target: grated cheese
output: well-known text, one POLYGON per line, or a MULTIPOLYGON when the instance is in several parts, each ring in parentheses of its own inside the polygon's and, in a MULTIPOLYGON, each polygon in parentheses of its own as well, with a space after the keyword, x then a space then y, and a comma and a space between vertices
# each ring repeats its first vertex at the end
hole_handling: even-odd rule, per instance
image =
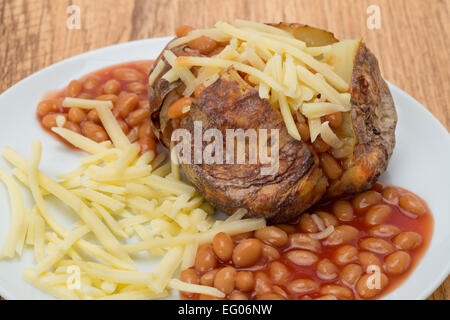
POLYGON ((62 106, 68 108, 75 107, 85 109, 94 109, 98 107, 99 106, 104 106, 110 109, 114 108, 113 107, 113 103, 111 101, 95 100, 77 98, 73 98, 67 97, 63 100, 62 106))
POLYGON ((177 279, 171 279, 169 283, 169 286, 173 289, 175 289, 181 291, 194 293, 205 294, 216 297, 223 298, 225 297, 225 294, 221 291, 213 287, 201 285, 187 283, 179 280, 177 279))
POLYGON ((308 234, 311 238, 320 240, 323 239, 327 238, 334 230, 334 226, 333 225, 329 225, 326 229, 320 232, 316 233, 310 233, 308 234))
POLYGON ((321 132, 320 134, 323 141, 333 148, 340 148, 343 146, 343 142, 339 139, 329 126, 329 122, 325 120, 325 122, 321 124, 321 132))
MULTIPOLYGON (((332 61, 340 61, 344 57, 350 59, 359 41, 343 41, 336 44, 319 47, 307 47, 305 42, 297 39, 289 32, 270 25, 237 19, 232 25, 224 22, 217 22, 214 29, 204 29, 191 31, 187 36, 176 39, 169 43, 168 48, 163 54, 165 58, 172 68, 164 74, 163 78, 170 82, 181 79, 185 86, 184 96, 190 96, 198 85, 209 86, 218 79, 222 70, 231 67, 240 72, 247 74, 246 80, 257 89, 260 97, 267 100, 276 108, 280 108, 285 123, 289 133, 294 139, 300 139, 295 123, 288 110, 298 111, 308 118, 319 118, 330 113, 348 111, 350 107, 350 99, 348 79, 348 68, 352 65, 351 61, 347 62, 340 62, 335 66, 327 63, 325 55, 334 54, 337 58, 332 61), (201 36, 208 36, 213 39, 220 38, 220 42, 229 42, 222 51, 212 57, 182 56, 177 57, 170 49, 187 43, 201 36), (334 104, 333 108, 322 105, 309 105, 315 102, 320 102, 334 104), (194 66, 199 67, 195 77, 189 69, 194 66), (315 98, 320 93, 320 99, 315 98)), ((317 121, 313 121, 316 126, 312 131, 313 135, 320 133, 317 127, 317 121)))

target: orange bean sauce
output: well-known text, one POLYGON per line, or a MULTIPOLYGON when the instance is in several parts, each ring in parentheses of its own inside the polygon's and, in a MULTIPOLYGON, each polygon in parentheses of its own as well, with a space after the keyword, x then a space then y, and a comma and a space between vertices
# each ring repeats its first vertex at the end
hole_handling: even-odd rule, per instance
POLYGON ((74 147, 51 131, 52 127, 56 126, 56 115, 64 116, 65 120, 64 127, 99 142, 110 140, 101 123, 94 109, 68 108, 62 107, 62 101, 67 97, 103 100, 110 100, 113 104, 113 112, 123 131, 132 143, 138 142, 142 152, 150 150, 156 151, 156 143, 150 120, 150 114, 147 83, 149 71, 153 61, 151 60, 129 62, 111 66, 91 73, 78 80, 73 80, 63 90, 47 94, 44 100, 39 103, 37 109, 37 116, 42 128, 70 147, 74 147))
MULTIPOLYGON (((219 289, 226 289, 226 299, 291 299, 295 300, 316 299, 377 299, 387 294, 402 284, 417 266, 429 245, 433 229, 433 219, 429 208, 423 200, 409 191, 399 187, 376 184, 370 197, 358 196, 371 205, 356 211, 359 206, 354 200, 357 196, 341 199, 349 202, 353 208, 353 218, 341 214, 345 221, 339 220, 333 210, 333 204, 338 200, 311 208, 307 213, 318 215, 326 228, 327 223, 334 223, 336 228, 347 230, 349 237, 340 238, 330 235, 327 239, 311 240, 314 245, 306 245, 301 241, 295 242, 292 238, 309 239, 307 228, 312 219, 305 219, 303 223, 299 221, 290 224, 280 225, 274 230, 259 231, 233 237, 232 250, 232 258, 226 261, 221 260, 219 256, 230 257, 230 243, 222 234, 210 245, 208 250, 201 249, 199 254, 208 255, 207 265, 203 265, 204 257, 194 266, 181 274, 182 281, 213 286, 219 289), (245 267, 237 267, 242 262, 236 255, 242 254, 241 259, 249 260, 249 252, 240 253, 239 245, 245 239, 253 239, 273 253, 264 255, 264 249, 258 255, 258 259, 245 267), (367 261, 373 264, 377 259, 380 263, 380 287, 367 291, 367 278, 376 274, 367 274, 367 261), (240 290, 237 278, 240 271, 249 271, 253 274, 254 282, 248 281, 250 287, 240 290), (418 202, 400 206, 399 198, 405 195, 411 196, 418 202), (372 207, 385 205, 392 210, 386 215, 386 208, 377 212, 373 208, 369 218, 366 217, 372 207), (418 206, 423 210, 418 216, 404 209, 418 206), (361 274, 356 273, 352 284, 351 276, 352 270, 361 270, 361 274), (228 280, 218 272, 226 267, 228 280), (380 230, 394 232, 390 235, 380 234, 380 230), (221 279, 214 281, 218 274, 221 279), (383 229, 384 224, 391 226, 383 229), (370 257, 376 260, 366 260, 370 257), (230 266, 236 272, 231 272, 230 266), (208 277, 202 277, 209 272, 208 277), (209 280, 203 283, 204 278, 209 280)), ((183 299, 213 299, 211 296, 180 292, 183 299)), ((248 273, 241 276, 252 277, 248 273)), ((253 250, 259 250, 256 245, 253 250)))

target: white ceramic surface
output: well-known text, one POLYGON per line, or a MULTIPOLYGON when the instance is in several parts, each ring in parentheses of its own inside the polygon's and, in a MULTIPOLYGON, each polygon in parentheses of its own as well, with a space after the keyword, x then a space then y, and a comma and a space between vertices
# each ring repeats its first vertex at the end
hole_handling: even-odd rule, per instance
MULTIPOLYGON (((381 182, 402 186, 418 194, 427 201, 434 217, 435 224, 433 236, 430 246, 420 263, 405 283, 385 297, 385 299, 423 299, 430 295, 450 273, 450 133, 419 103, 394 85, 389 85, 398 111, 399 119, 396 134, 397 144, 388 169, 381 177, 381 182)), ((39 139, 43 144, 43 154, 41 170, 51 175, 68 170, 75 167, 81 154, 69 149, 41 129, 35 116, 35 109, 43 94, 48 91, 64 87, 69 81, 106 66, 129 61, 155 58, 171 38, 166 37, 130 42, 100 49, 67 59, 44 69, 21 81, 0 95, 0 149, 8 145, 24 156, 29 157, 32 140, 39 139)), ((7 299, 47 299, 51 297, 22 280, 21 274, 23 269, 34 265, 32 250, 26 249, 21 259, 7 260, 0 260, 0 295, 7 299)), ((5 187, 0 185, 0 245, 4 242, 10 222, 10 207, 5 187)), ((51 204, 51 209, 62 211, 58 216, 61 223, 68 225, 75 220, 74 215, 64 208, 51 204)), ((156 265, 157 259, 142 255, 138 256, 140 270, 149 271, 156 265)), ((10 169, 9 165, 0 158, 0 168, 10 169)), ((26 192, 26 202, 31 205, 30 198, 26 192)), ((179 296, 174 293, 173 298, 179 296)))

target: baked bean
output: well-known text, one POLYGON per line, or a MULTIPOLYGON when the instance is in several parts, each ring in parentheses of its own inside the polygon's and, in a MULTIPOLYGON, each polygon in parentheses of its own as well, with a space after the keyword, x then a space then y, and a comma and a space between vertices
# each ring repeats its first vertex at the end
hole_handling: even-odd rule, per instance
POLYGON ((98 124, 98 123, 102 123, 101 122, 96 109, 93 109, 89 111, 87 115, 88 120, 89 120, 98 124))
POLYGON ((130 130, 127 123, 123 120, 119 118, 120 119, 116 119, 116 120, 124 133, 126 135, 128 134, 130 130))
POLYGON ((131 126, 135 126, 140 124, 144 120, 150 117, 150 110, 148 109, 139 109, 134 111, 129 114, 126 120, 129 125, 131 126))
POLYGON ((357 283, 356 290, 360 297, 367 299, 375 297, 378 294, 386 287, 389 282, 388 277, 383 273, 381 273, 380 277, 380 281, 378 284, 376 281, 376 276, 371 274, 367 274, 362 276, 357 283))
POLYGON ((75 123, 79 123, 83 121, 85 119, 86 115, 85 111, 83 109, 76 107, 72 107, 74 108, 70 108, 68 114, 68 119, 73 122, 75 123))
POLYGON ((392 202, 397 202, 399 195, 399 194, 396 188, 392 187, 386 187, 382 192, 382 197, 386 200, 392 202))
POLYGON ((345 200, 339 200, 335 202, 334 201, 332 209, 334 214, 337 218, 338 220, 343 221, 352 221, 354 218, 353 208, 350 202, 345 200))
POLYGON ((315 254, 311 252, 304 250, 292 250, 288 252, 287 251, 286 257, 289 261, 297 265, 302 266, 310 266, 314 264, 318 261, 318 256, 315 254))
POLYGON ((310 279, 297 279, 295 280, 290 282, 288 286, 287 287, 288 291, 292 293, 293 294, 308 294, 319 290, 319 285, 314 281, 310 279))
POLYGON ((66 117, 66 114, 62 113, 50 113, 52 114, 48 114, 42 118, 42 123, 45 128, 50 129, 53 127, 57 127, 57 123, 56 119, 59 115, 60 116, 66 117))
POLYGON ((98 85, 99 84, 99 80, 97 76, 96 76, 90 75, 92 76, 88 76, 83 82, 83 88, 89 91, 91 91, 95 89, 98 85))
POLYGON ((321 166, 325 174, 329 179, 334 180, 340 178, 342 175, 343 171, 340 165, 335 158, 327 153, 320 153, 319 157, 321 166))
POLYGON ((197 38, 188 42, 188 46, 193 49, 198 51, 202 54, 207 54, 213 51, 217 46, 217 42, 214 40, 206 36, 201 36, 197 38))
POLYGON ((252 238, 254 233, 252 232, 254 231, 250 231, 250 232, 241 233, 236 235, 232 237, 234 241, 238 242, 242 240, 252 238))
POLYGON ((215 277, 219 269, 213 269, 203 274, 200 279, 200 284, 206 286, 211 286, 211 288, 214 284, 215 277))
POLYGON ((308 125, 304 122, 298 122, 296 126, 301 137, 301 140, 306 142, 309 141, 310 137, 310 131, 308 125))
POLYGON ((295 226, 287 224, 278 224, 277 227, 281 229, 287 233, 288 235, 292 234, 296 232, 296 230, 295 226))
POLYGON ((214 280, 214 287, 223 292, 226 294, 229 294, 234 290, 236 274, 236 270, 232 267, 225 267, 220 270, 217 273, 214 280))
POLYGON ((186 25, 182 25, 176 29, 176 36, 179 37, 183 37, 187 35, 190 32, 196 29, 191 26, 186 25))
POLYGON ((195 269, 200 272, 206 272, 211 270, 214 269, 217 263, 216 257, 213 251, 212 246, 207 244, 208 245, 202 245, 198 250, 195 261, 195 269))
POLYGON ((138 107, 139 108, 146 109, 150 109, 150 105, 148 100, 139 100, 138 107))
POLYGON ((106 82, 103 87, 103 92, 106 94, 117 94, 121 89, 121 85, 119 81, 115 79, 111 79, 106 82))
POLYGON ((138 93, 142 93, 146 91, 147 89, 146 85, 140 82, 132 82, 128 84, 127 85, 127 90, 133 92, 138 93))
POLYGON ((298 226, 300 230, 301 231, 307 233, 315 233, 319 231, 318 227, 317 226, 310 215, 307 213, 303 213, 301 216, 298 226))
POLYGON ((365 192, 358 195, 353 199, 352 203, 354 210, 359 211, 357 212, 367 209, 368 207, 378 203, 381 202, 382 198, 381 194, 375 191, 371 190, 365 192))
POLYGON ((256 300, 286 300, 286 298, 276 293, 267 293, 260 295, 256 296, 256 300))
POLYGON ((199 277, 195 269, 190 268, 183 270, 180 274, 180 280, 187 283, 194 284, 198 284, 200 280, 199 281, 199 277))
POLYGON ((268 265, 269 278, 270 277, 274 283, 282 285, 282 284, 286 283, 288 279, 290 274, 288 269, 283 263, 276 261, 272 262, 268 265))
POLYGON ((271 285, 270 280, 267 275, 263 272, 258 270, 255 274, 255 287, 254 291, 257 296, 271 292, 271 285))
POLYGON ((128 94, 130 94, 129 92, 125 90, 121 90, 118 95, 118 99, 119 99, 128 94))
POLYGON ((280 287, 277 285, 273 285, 272 288, 273 292, 277 294, 278 294, 286 299, 288 298, 288 296, 286 292, 280 287))
POLYGON ((98 86, 100 87, 98 87, 94 90, 92 92, 95 98, 96 97, 101 96, 103 92, 102 87, 98 86))
POLYGON ((417 248, 422 242, 422 236, 419 234, 415 232, 402 232, 395 236, 392 240, 395 246, 400 249, 405 250, 412 250, 417 248))
POLYGON ((359 230, 352 226, 348 225, 341 225, 336 227, 335 228, 334 230, 325 241, 326 246, 327 245, 338 245, 342 244, 347 243, 354 240, 358 235, 359 234, 359 230))
POLYGON ((130 112, 131 112, 137 107, 139 100, 138 96, 136 94, 132 93, 128 93, 123 96, 119 98, 115 106, 113 111, 116 116, 118 115, 122 117, 122 118, 126 118, 130 112))
POLYGON ((291 235, 290 234, 289 239, 290 247, 300 249, 305 249, 310 251, 319 252, 321 251, 321 247, 322 247, 320 242, 318 239, 314 239, 309 236, 306 234, 299 233, 295 233, 291 235))
POLYGON ((100 95, 95 98, 97 100, 106 101, 110 101, 114 104, 116 103, 118 99, 117 95, 111 94, 103 94, 105 95, 100 95))
POLYGON ((318 298, 314 299, 315 300, 338 300, 337 297, 336 297, 332 295, 325 295, 327 296, 322 296, 318 298))
POLYGON ((248 300, 248 296, 241 292, 236 291, 234 292, 230 295, 230 300, 248 300))
POLYGON ((236 288, 244 292, 252 291, 255 285, 255 279, 252 271, 238 271, 236 275, 236 288))
POLYGON ((320 289, 320 294, 325 296, 330 295, 343 299, 350 299, 354 296, 353 295, 351 290, 343 286, 330 284, 329 284, 322 286, 320 289))
MULTIPOLYGON (((195 270, 190 268, 191 269, 186 269, 181 272, 180 275, 180 280, 187 283, 192 284, 199 284, 199 277, 196 271, 195 270)), ((186 297, 190 298, 194 296, 194 294, 189 292, 186 292, 182 291, 182 292, 186 297)))
POLYGON ((329 225, 336 226, 339 224, 336 218, 331 214, 327 212, 323 211, 318 211, 314 213, 321 218, 325 226, 326 227, 331 226, 329 225))
POLYGON ((399 197, 399 206, 403 209, 412 214, 417 216, 421 216, 425 214, 427 211, 426 207, 422 204, 422 203, 415 195, 411 194, 406 194, 399 197))
POLYGON ((383 188, 384 188, 382 184, 378 182, 377 182, 373 185, 372 189, 380 193, 382 192, 383 188))
POLYGON ((63 109, 63 105, 62 105, 64 100, 65 99, 61 97, 59 98, 53 99, 55 104, 56 110, 56 111, 61 112, 65 111, 61 109, 63 109))
MULTIPOLYGON (((150 137, 142 137, 144 138, 139 138, 139 142, 141 153, 144 153, 151 150, 156 152, 156 143, 154 139, 150 137)), ((137 127, 133 128, 134 129, 137 127)), ((133 142, 135 141, 130 141, 133 142)))
POLYGON ((264 242, 277 247, 281 247, 285 245, 288 241, 288 236, 286 232, 285 232, 281 229, 274 226, 269 226, 256 230, 254 234, 256 238, 264 242))
POLYGON ((335 279, 338 275, 339 271, 337 267, 330 260, 325 258, 325 259, 320 260, 317 265, 317 268, 316 273, 319 278, 323 280, 330 280, 335 279))
POLYGON ((84 135, 92 140, 96 141, 97 142, 102 142, 108 140, 109 138, 104 128, 90 121, 85 121, 81 124, 81 128, 84 135))
POLYGON ((245 239, 236 246, 233 251, 232 258, 233 264, 237 267, 249 267, 253 265, 257 262, 261 255, 262 248, 262 244, 259 240, 255 239, 245 239))
POLYGON ((191 105, 193 101, 193 98, 189 97, 184 97, 177 100, 170 105, 167 112, 168 112, 168 117, 171 119, 176 119, 181 117, 188 114, 185 111, 185 107, 187 107, 191 105))
POLYGON ((81 93, 78 97, 78 98, 83 99, 91 99, 92 97, 92 95, 91 94, 87 92, 85 92, 81 93))
POLYGON ((42 117, 46 115, 51 112, 55 112, 59 111, 59 109, 55 101, 53 100, 44 100, 40 102, 39 103, 37 109, 37 115, 42 117))
POLYGON ((129 82, 136 81, 140 81, 144 80, 145 76, 140 72, 134 69, 128 68, 118 68, 113 71, 113 77, 119 80, 124 81, 131 81, 129 82))
POLYGON ((67 129, 77 133, 80 134, 82 133, 82 131, 79 125, 71 121, 66 121, 63 127, 67 129))
POLYGON ((334 259, 334 261, 337 265, 342 266, 348 264, 348 263, 356 261, 358 257, 358 249, 355 247, 351 245, 343 245, 336 250, 333 255, 334 259))
POLYGON ((401 230, 397 227, 393 225, 384 224, 380 224, 369 229, 368 234, 375 237, 390 238, 398 234, 401 230))
POLYGON ((337 128, 341 126, 342 122, 342 114, 341 112, 337 112, 325 116, 324 119, 324 120, 329 122, 330 127, 335 128, 337 128))
POLYGON ((322 153, 327 151, 331 148, 330 147, 326 142, 325 143, 319 135, 312 144, 313 149, 317 152, 320 153, 322 153))
POLYGON ((360 252, 358 256, 358 259, 362 267, 364 272, 367 272, 367 269, 371 266, 377 266, 381 268, 382 267, 382 263, 381 262, 377 256, 370 252, 362 251, 364 252, 360 252))
POLYGON ((139 138, 146 137, 152 137, 154 136, 153 133, 152 125, 150 119, 145 119, 141 124, 139 128, 138 134, 139 138))
POLYGON ((277 249, 265 244, 262 244, 262 256, 266 258, 269 261, 276 260, 280 258, 280 254, 277 249))
POLYGON ((69 84, 67 88, 67 97, 77 97, 80 93, 82 89, 82 83, 78 80, 72 80, 69 84))
POLYGON ((364 250, 379 254, 388 254, 394 251, 393 247, 390 243, 385 240, 377 238, 371 237, 370 238, 366 238, 359 241, 359 247, 364 250))
POLYGON ((340 273, 340 278, 343 283, 348 286, 352 287, 356 282, 359 278, 363 272, 363 271, 360 265, 351 263, 343 267, 340 273))
POLYGON ((391 254, 386 257, 384 263, 384 267, 387 273, 391 275, 396 275, 404 273, 408 268, 410 264, 411 260, 410 256, 407 252, 403 251, 398 251, 391 254))
POLYGON ((392 209, 389 205, 383 204, 378 204, 369 208, 365 215, 365 223, 368 225, 376 225, 380 224, 384 222, 390 217, 392 210, 392 209))
POLYGON ((214 238, 212 244, 213 245, 213 249, 218 258, 225 262, 230 260, 232 256, 233 250, 233 241, 229 235, 223 232, 217 233, 214 238))

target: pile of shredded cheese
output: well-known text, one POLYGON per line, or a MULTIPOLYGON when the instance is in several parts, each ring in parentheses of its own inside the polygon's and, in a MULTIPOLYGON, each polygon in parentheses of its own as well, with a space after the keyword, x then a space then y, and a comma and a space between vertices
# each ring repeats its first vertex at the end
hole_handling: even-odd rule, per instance
MULTIPOLYGON (((346 40, 330 45, 319 47, 307 47, 305 43, 295 38, 291 33, 275 27, 259 23, 241 20, 236 20, 233 25, 219 21, 212 29, 193 30, 186 36, 172 40, 163 54, 166 62, 160 59, 149 78, 150 86, 159 76, 171 83, 180 79, 186 86, 183 96, 191 96, 197 86, 202 85, 207 87, 216 81, 223 69, 232 67, 238 71, 247 74, 247 80, 255 85, 260 97, 268 100, 274 107, 279 109, 290 135, 297 140, 301 140, 294 118, 294 113, 308 123, 312 143, 319 135, 327 144, 336 149, 342 147, 343 143, 330 127, 328 121, 321 122, 321 117, 338 112, 346 112, 350 110, 349 76, 348 71, 328 63, 331 52, 338 52, 343 55, 355 48, 359 40, 346 40), (207 36, 217 41, 228 43, 221 52, 211 57, 175 56, 171 49, 186 44, 200 36, 207 36), (200 67, 196 77, 189 69, 194 66, 200 67), (167 62, 171 67, 168 72, 162 74, 167 62)), ((354 57, 350 54, 344 57, 350 60, 345 66, 350 65, 350 75, 354 57)))
POLYGON ((246 212, 242 208, 225 221, 216 221, 211 215, 214 210, 191 186, 180 180, 179 167, 162 152, 156 156, 152 151, 139 155, 139 146, 129 142, 112 114, 110 102, 66 98, 63 106, 70 107, 95 108, 112 142, 98 143, 67 129, 58 126, 52 130, 72 144, 91 154, 82 158, 80 166, 70 172, 57 175, 55 180, 39 170, 42 149, 40 141, 33 142, 30 156, 28 160, 9 148, 4 149, 2 155, 14 168, 11 175, 0 168, 0 180, 4 182, 9 192, 12 214, 11 228, 0 252, 0 259, 11 259, 22 255, 23 249, 28 246, 33 248, 36 265, 23 271, 23 279, 53 296, 64 299, 154 299, 166 297, 171 289, 223 297, 223 293, 214 288, 184 283, 177 279, 179 270, 191 267, 194 263, 198 245, 210 242, 219 231, 232 235, 255 230, 265 226, 265 219, 242 219, 246 212), (51 212, 47 204, 47 198, 56 198, 72 210, 79 219, 69 230, 58 222, 58 212, 51 212), (136 251, 162 257, 155 270, 137 270, 133 256, 136 251), (29 208, 25 202, 18 180, 31 191, 34 202, 29 208), (73 285, 72 273, 75 267, 81 271, 79 285, 73 285))

